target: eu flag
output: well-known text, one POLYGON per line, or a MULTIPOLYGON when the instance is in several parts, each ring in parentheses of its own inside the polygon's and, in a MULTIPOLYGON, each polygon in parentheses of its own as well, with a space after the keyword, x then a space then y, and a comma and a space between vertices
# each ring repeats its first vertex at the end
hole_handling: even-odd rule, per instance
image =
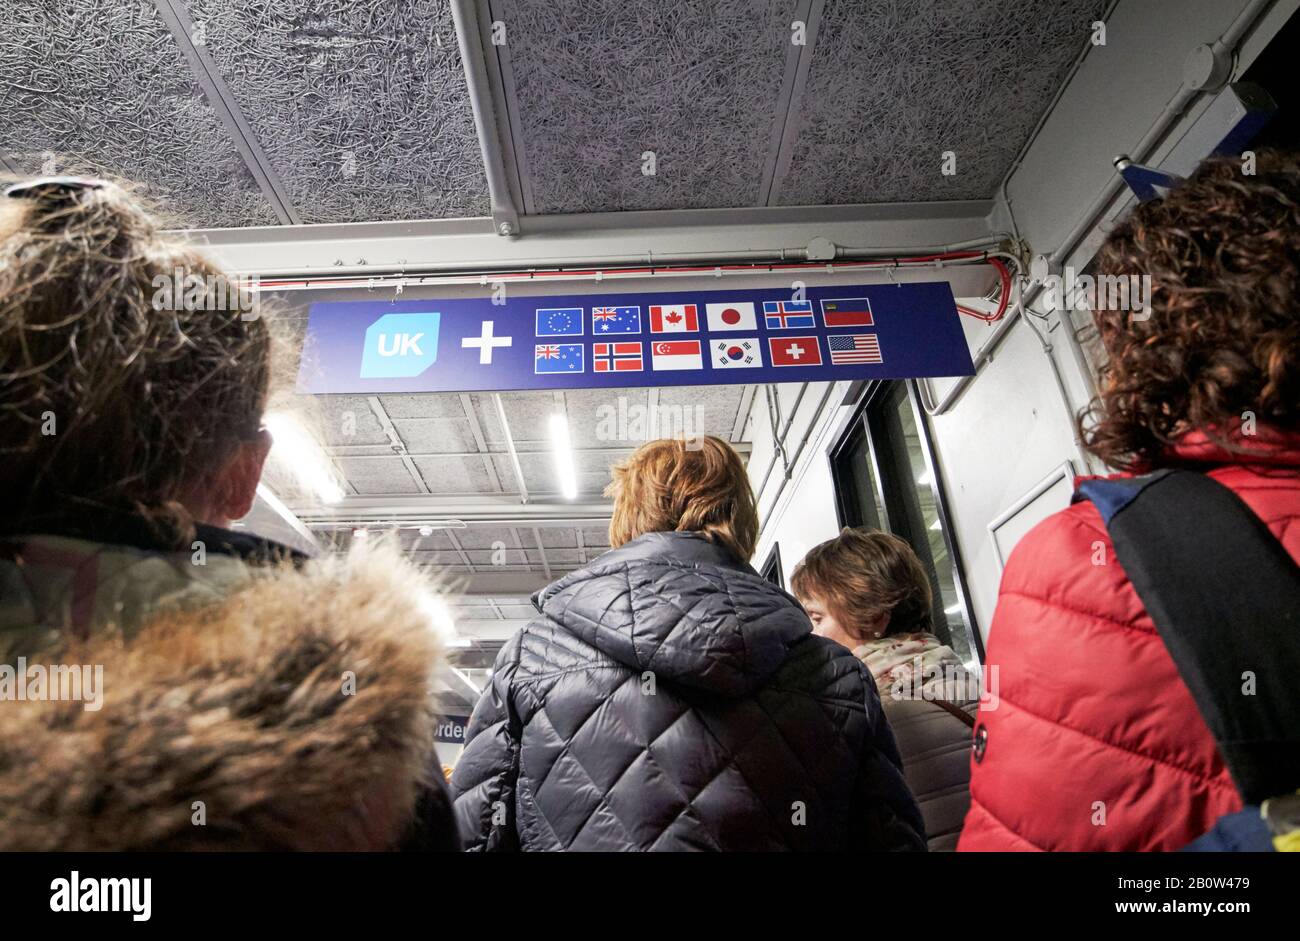
POLYGON ((565 336, 583 336, 583 308, 536 309, 536 337, 565 336))

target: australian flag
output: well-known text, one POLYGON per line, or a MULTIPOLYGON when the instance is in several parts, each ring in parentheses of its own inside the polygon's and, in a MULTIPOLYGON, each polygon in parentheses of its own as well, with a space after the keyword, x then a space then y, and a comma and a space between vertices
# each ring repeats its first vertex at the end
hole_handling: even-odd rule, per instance
POLYGON ((621 306, 617 307, 592 307, 592 327, 593 335, 610 334, 636 334, 641 332, 640 306, 621 306))
POLYGON ((583 336, 583 307, 572 308, 536 309, 536 337, 560 336, 583 336))
POLYGON ((535 374, 572 373, 584 373, 583 343, 573 344, 535 344, 535 374))

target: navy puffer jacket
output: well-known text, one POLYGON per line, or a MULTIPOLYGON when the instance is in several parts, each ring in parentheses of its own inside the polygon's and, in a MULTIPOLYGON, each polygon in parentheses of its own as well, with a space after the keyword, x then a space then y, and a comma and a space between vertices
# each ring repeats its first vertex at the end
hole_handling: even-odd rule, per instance
POLYGON ((516 635, 498 656, 491 684, 473 712, 465 749, 452 778, 458 828, 468 849, 483 850, 923 850, 922 817, 901 775, 899 757, 869 672, 847 649, 814 634, 798 602, 700 534, 654 533, 636 539, 548 586, 532 599, 542 615, 516 635))

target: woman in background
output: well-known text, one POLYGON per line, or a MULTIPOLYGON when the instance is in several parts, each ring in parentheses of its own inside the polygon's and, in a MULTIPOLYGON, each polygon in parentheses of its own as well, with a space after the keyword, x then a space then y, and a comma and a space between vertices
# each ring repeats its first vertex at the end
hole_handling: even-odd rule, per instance
POLYGON ((920 816, 900 772, 898 757, 869 674, 846 650, 815 634, 795 599, 759 576, 748 564, 757 538, 757 514, 745 467, 730 445, 711 437, 690 442, 663 440, 644 445, 614 471, 610 551, 535 595, 539 616, 504 647, 467 730, 467 744, 452 778, 461 837, 474 850, 924 850, 920 816))
POLYGON ((903 760, 904 773, 924 817, 929 850, 954 850, 969 803, 969 751, 979 690, 954 651, 932 633, 931 613, 932 597, 928 576, 913 550, 904 540, 885 532, 845 528, 840 535, 813 548, 794 570, 791 587, 805 607, 817 633, 848 648, 870 669, 903 760))
POLYGON ((285 370, 270 319, 244 309, 222 271, 170 236, 119 187, 101 181, 54 178, 12 186, 0 201, 0 614, 0 755, 0 850, 373 850, 403 847, 457 849, 446 793, 435 772, 429 690, 440 647, 430 616, 439 604, 414 568, 382 550, 318 562, 228 526, 249 513, 272 441, 262 418, 285 370), (59 689, 35 681, 58 671, 59 689))

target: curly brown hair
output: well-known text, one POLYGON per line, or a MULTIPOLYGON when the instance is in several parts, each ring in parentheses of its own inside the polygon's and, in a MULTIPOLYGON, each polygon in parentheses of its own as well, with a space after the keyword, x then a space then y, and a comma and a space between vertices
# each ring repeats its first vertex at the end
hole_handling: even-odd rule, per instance
POLYGON ((255 436, 277 373, 283 375, 284 339, 264 317, 232 292, 209 298, 204 292, 230 280, 198 251, 164 231, 124 188, 100 181, 88 189, 30 186, 17 198, 0 198, 0 383, 5 391, 0 407, 0 532, 21 533, 106 510, 139 514, 181 539, 193 523, 183 505, 184 495, 201 490, 240 441, 255 436))
POLYGON ((898 536, 882 531, 845 527, 838 536, 814 547, 797 566, 791 580, 792 591, 801 600, 817 600, 827 607, 847 633, 859 641, 867 641, 871 636, 868 626, 885 614, 890 615, 885 635, 932 631, 932 589, 926 570, 910 545, 898 536))
POLYGON ((1079 417, 1079 427, 1088 450, 1116 468, 1141 470, 1160 466, 1172 440, 1198 429, 1226 448, 1240 452, 1251 450, 1236 432, 1250 412, 1260 425, 1288 432, 1300 427, 1300 184, 1300 160, 1292 153, 1259 151, 1255 175, 1245 175, 1241 159, 1211 158, 1166 197, 1139 205, 1107 237, 1097 259, 1098 275, 1150 277, 1149 317, 1106 309, 1099 295, 1093 314, 1107 358, 1100 370, 1098 396, 1079 417))

